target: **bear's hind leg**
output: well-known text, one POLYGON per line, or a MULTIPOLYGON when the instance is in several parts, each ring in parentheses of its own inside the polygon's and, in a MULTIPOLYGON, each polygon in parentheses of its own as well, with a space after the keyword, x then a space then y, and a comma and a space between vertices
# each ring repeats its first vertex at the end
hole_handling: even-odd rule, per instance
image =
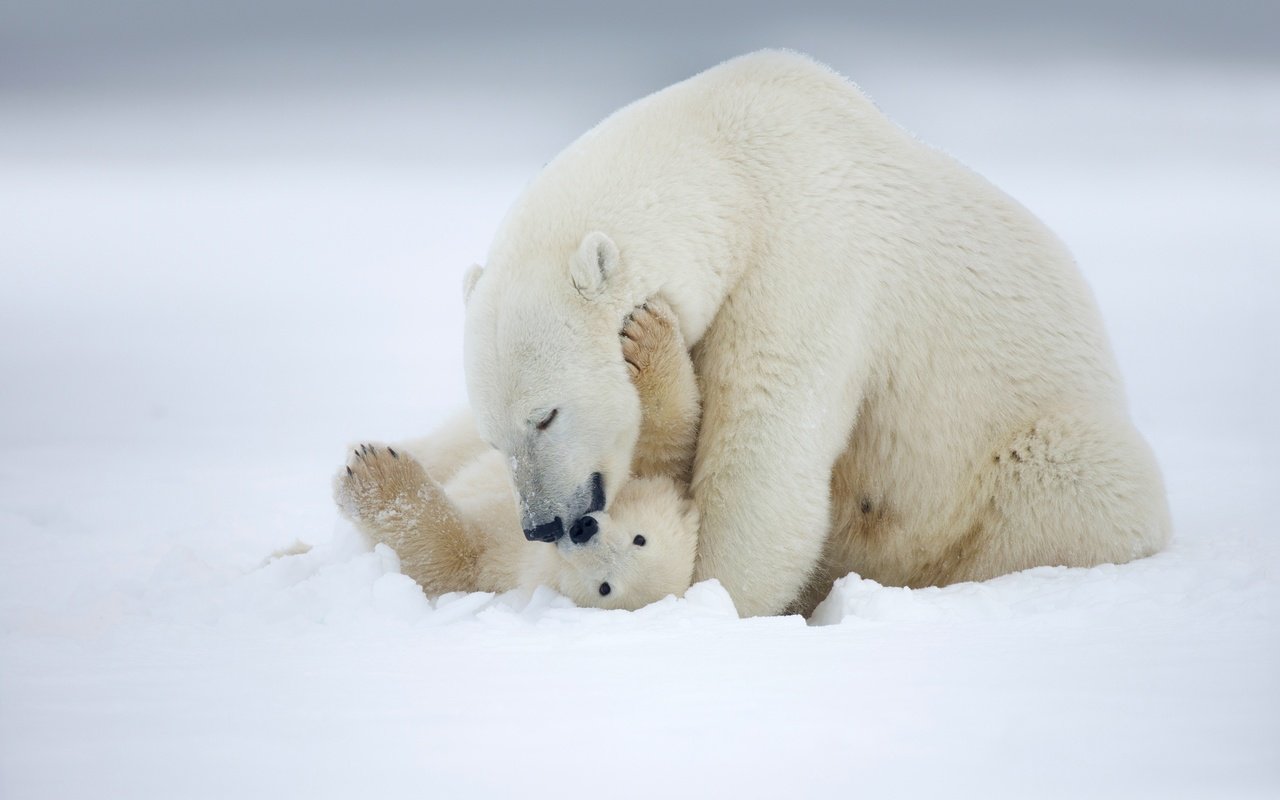
POLYGON ((363 444, 353 450, 346 466, 335 478, 334 498, 345 515, 376 543, 386 544, 395 550, 400 559, 402 572, 419 583, 430 594, 474 590, 480 554, 476 537, 471 536, 464 520, 443 490, 408 453, 386 446, 363 444))
POLYGON ((1170 530, 1169 513, 1159 469, 1149 448, 1127 419, 1109 419, 1086 412, 1070 411, 1047 415, 1011 438, 992 455, 980 491, 990 500, 957 540, 948 557, 913 577, 912 585, 935 584, 984 579, 1035 566, 1054 565, 1085 567, 1105 563, 1122 563, 1158 552, 1168 541, 1170 530))

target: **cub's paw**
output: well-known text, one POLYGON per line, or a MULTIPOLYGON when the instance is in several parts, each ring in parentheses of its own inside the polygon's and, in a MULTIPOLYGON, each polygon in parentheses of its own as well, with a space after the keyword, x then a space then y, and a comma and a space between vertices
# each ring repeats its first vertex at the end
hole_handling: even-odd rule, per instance
POLYGON ((626 321, 621 332, 621 339, 623 356, 633 381, 654 377, 689 357, 674 313, 664 301, 655 298, 633 311, 626 321))
POLYGON ((387 446, 371 444, 361 444, 353 449, 343 470, 339 472, 334 481, 334 497, 342 512, 355 523, 380 527, 402 523, 416 517, 422 506, 422 498, 430 480, 419 463, 406 453, 387 446))
POLYGON ((692 360, 680 331, 675 313, 661 300, 652 300, 644 306, 635 310, 621 332, 623 354, 641 406, 641 428, 633 456, 632 469, 638 475, 664 475, 686 481, 691 468, 699 420, 699 392, 692 360))

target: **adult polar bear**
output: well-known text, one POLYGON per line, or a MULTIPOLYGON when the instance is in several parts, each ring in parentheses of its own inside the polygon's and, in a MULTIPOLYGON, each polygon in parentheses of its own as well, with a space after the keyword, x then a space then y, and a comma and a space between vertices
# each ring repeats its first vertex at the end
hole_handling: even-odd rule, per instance
MULTIPOLYGON (((573 546, 563 532, 624 482, 641 416, 617 340, 630 310, 656 295, 668 301, 693 352, 705 403, 691 488, 702 517, 696 578, 718 578, 745 615, 811 609, 836 578, 852 570, 886 584, 926 585, 984 578, 1037 565, 1119 562, 1152 553, 1168 539, 1168 512, 1157 465, 1129 419, 1118 374, 1092 297, 1064 247, 1036 218, 983 179, 896 127, 850 83, 804 56, 768 50, 732 60, 615 112, 547 165, 518 200, 498 232, 486 265, 466 274, 465 370, 478 435, 509 457, 527 536, 573 546)), ((464 431, 440 451, 468 449, 464 431)))

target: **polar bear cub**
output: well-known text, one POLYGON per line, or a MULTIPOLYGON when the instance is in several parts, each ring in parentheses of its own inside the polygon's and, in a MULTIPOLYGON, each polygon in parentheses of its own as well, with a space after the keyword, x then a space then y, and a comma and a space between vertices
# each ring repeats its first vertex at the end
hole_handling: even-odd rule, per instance
POLYGON ((633 476, 617 491, 608 513, 597 510, 556 543, 526 542, 508 467, 501 452, 459 444, 471 422, 450 422, 426 440, 397 447, 365 444, 355 448, 335 480, 335 498, 342 512, 373 542, 387 544, 399 553, 402 570, 432 596, 454 591, 505 591, 524 586, 548 585, 585 607, 636 609, 671 594, 682 594, 692 583, 699 518, 687 491, 699 418, 699 397, 693 367, 672 311, 656 299, 633 312, 620 335, 621 350, 642 407, 641 435, 632 466, 633 476))

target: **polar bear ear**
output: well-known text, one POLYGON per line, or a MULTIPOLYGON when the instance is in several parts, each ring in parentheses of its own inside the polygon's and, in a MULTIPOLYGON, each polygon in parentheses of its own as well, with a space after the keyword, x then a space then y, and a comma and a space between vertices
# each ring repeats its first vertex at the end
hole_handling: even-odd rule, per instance
POLYGON ((593 299, 601 294, 610 276, 616 271, 620 258, 618 248, 606 234, 596 231, 587 234, 571 260, 570 275, 576 289, 585 299, 593 299))
POLYGON ((468 302, 477 282, 483 274, 483 268, 477 264, 473 264, 466 270, 463 280, 463 294, 464 304, 468 302))

